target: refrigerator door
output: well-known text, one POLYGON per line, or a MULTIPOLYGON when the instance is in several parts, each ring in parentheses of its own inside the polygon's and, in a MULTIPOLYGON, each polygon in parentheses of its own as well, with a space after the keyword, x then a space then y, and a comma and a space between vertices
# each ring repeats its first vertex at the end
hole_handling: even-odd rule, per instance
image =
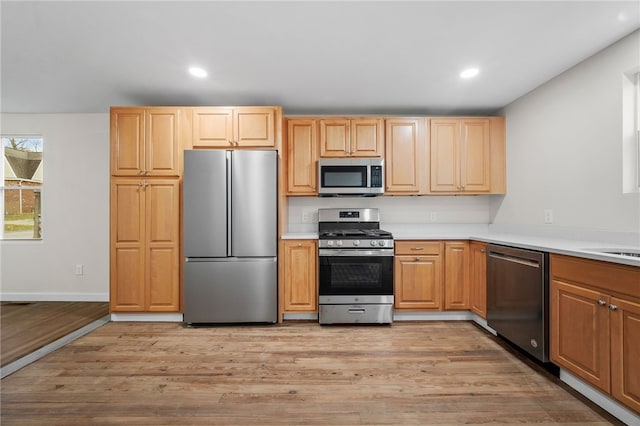
POLYGON ((184 264, 185 281, 184 292, 184 323, 241 323, 264 322, 273 323, 277 322, 277 263, 275 258, 259 259, 243 259, 232 258, 221 260, 190 260, 184 264))
POLYGON ((238 257, 276 257, 277 251, 277 151, 233 151, 231 165, 231 256, 238 257))
POLYGON ((189 257, 224 257, 228 256, 227 245, 227 160, 226 151, 207 151, 185 150, 184 155, 183 205, 184 223, 184 256, 189 257))

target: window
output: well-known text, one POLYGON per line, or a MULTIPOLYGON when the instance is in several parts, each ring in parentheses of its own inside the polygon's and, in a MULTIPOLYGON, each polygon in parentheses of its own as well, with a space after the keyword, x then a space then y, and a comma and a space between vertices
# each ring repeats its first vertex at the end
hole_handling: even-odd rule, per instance
POLYGON ((4 212, 2 227, 0 234, 3 239, 42 239, 42 212, 43 164, 43 138, 37 137, 1 136, 2 146, 3 162, 1 171, 4 177, 3 183, 0 187, 0 206, 4 212))

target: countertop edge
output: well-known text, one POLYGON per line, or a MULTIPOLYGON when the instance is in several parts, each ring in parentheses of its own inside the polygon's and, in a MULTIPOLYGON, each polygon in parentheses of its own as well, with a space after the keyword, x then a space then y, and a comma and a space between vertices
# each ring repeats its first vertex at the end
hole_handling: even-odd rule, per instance
MULTIPOLYGON (((634 247, 619 245, 606 244, 595 242, 573 240, 553 239, 523 235, 493 235, 488 232, 451 233, 447 232, 424 235, 419 232, 412 236, 403 232, 398 235, 394 234, 394 241, 413 240, 467 240, 511 246, 520 248, 571 256, 626 265, 640 267, 640 258, 629 257, 598 252, 602 249, 625 249, 638 250, 638 247, 634 247)), ((312 239, 318 239, 318 233, 286 233, 281 236, 281 240, 312 239)))

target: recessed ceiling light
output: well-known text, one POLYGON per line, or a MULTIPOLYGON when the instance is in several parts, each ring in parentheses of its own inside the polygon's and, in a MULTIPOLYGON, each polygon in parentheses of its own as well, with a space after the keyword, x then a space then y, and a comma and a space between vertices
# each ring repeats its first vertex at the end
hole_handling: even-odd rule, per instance
POLYGON ((479 69, 477 68, 469 68, 467 69, 466 69, 460 73, 460 77, 464 79, 475 77, 479 73, 479 69))
POLYGON ((193 76, 199 78, 204 78, 207 76, 207 72, 203 68, 197 67, 190 67, 189 69, 189 73, 193 76))

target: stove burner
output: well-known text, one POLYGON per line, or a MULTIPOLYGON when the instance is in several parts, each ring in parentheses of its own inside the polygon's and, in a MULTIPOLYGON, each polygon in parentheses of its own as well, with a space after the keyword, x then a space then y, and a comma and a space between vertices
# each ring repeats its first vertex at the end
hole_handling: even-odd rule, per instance
POLYGON ((365 239, 369 238, 382 239, 391 239, 392 237, 390 232, 378 229, 331 229, 325 230, 319 233, 320 238, 356 238, 365 239))

